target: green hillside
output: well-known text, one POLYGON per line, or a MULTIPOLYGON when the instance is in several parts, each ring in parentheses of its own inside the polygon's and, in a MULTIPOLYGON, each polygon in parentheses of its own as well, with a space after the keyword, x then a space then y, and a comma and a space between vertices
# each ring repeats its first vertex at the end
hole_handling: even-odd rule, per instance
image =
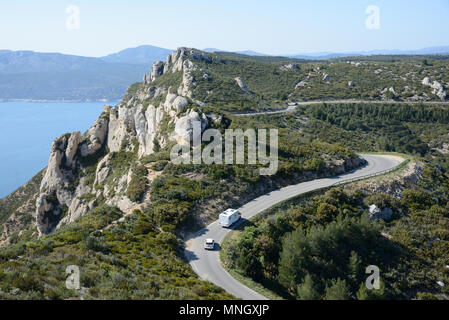
POLYGON ((304 298, 385 299, 444 298, 448 289, 437 286, 435 281, 449 282, 444 266, 448 258, 448 207, 449 163, 448 158, 449 106, 421 82, 425 76, 440 82, 446 89, 448 61, 354 62, 312 62, 246 57, 221 53, 202 55, 198 50, 177 51, 180 57, 156 79, 131 85, 118 106, 106 108, 88 135, 67 134, 57 139, 52 149, 53 161, 47 169, 60 174, 65 180, 38 175, 28 184, 0 202, 1 239, 0 258, 0 299, 229 299, 233 297, 211 283, 199 279, 184 257, 184 242, 189 234, 217 219, 218 214, 228 207, 238 207, 261 195, 285 186, 318 178, 335 176, 364 164, 357 159, 357 151, 406 153, 420 169, 411 181, 400 180, 378 187, 358 185, 332 189, 309 198, 294 199, 253 221, 222 251, 227 266, 288 299, 304 298), (232 165, 175 164, 170 161, 170 150, 177 140, 176 131, 187 131, 194 116, 204 120, 205 125, 222 133, 227 129, 279 129, 279 168, 273 176, 260 176, 261 163, 232 165), (288 103, 300 100, 361 99, 382 103, 324 103, 299 107, 289 113, 241 117, 231 112, 285 109, 288 103), (384 276, 383 289, 374 295, 364 292, 362 267, 368 263, 379 265, 384 276), (367 219, 367 206, 373 204, 393 209, 393 218, 387 222, 367 219), (65 268, 73 264, 81 268, 81 291, 67 290, 65 268), (409 93, 430 101, 439 101, 439 105, 391 104, 387 99, 408 100, 409 93), (87 212, 69 222, 71 208, 62 201, 74 194, 72 203, 87 212), (54 224, 58 229, 46 228, 39 238, 38 229, 43 220, 54 224), (395 93, 377 92, 393 86, 395 93), (58 181, 57 189, 49 189, 50 182, 58 181), (121 210, 119 206, 129 201, 133 205, 121 210), (241 87, 235 79, 240 78, 247 87, 241 87), (170 98, 181 103, 178 110, 170 98), (151 132, 148 123, 158 123, 151 132), (150 144, 151 152, 142 152, 150 144))

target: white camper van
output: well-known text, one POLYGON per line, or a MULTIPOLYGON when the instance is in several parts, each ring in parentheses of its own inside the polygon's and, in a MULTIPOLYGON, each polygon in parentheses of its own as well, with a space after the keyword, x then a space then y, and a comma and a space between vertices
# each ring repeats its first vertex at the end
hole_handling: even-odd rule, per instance
POLYGON ((219 224, 223 227, 229 227, 236 222, 241 218, 241 215, 239 211, 234 209, 228 209, 219 215, 219 224))

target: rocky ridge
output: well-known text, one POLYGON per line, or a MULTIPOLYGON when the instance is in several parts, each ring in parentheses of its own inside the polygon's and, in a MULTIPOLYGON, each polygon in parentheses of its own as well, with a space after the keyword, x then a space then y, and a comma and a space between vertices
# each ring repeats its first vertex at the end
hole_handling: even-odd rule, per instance
POLYGON ((155 152, 155 146, 163 147, 172 141, 181 144, 189 142, 193 131, 193 121, 201 121, 203 131, 212 119, 200 110, 202 103, 194 100, 191 88, 195 81, 191 72, 197 68, 193 61, 197 60, 210 61, 210 57, 192 49, 180 48, 168 56, 166 62, 158 61, 154 63, 150 73, 144 76, 143 85, 134 94, 127 94, 120 104, 114 107, 106 106, 98 119, 86 133, 74 132, 60 137, 53 143, 47 169, 40 186, 40 190, 36 202, 36 222, 40 234, 47 234, 64 224, 75 220, 97 205, 100 199, 125 211, 136 205, 126 195, 126 190, 132 177, 132 168, 128 168, 119 177, 114 177, 110 186, 104 182, 111 179, 111 163, 114 153, 125 152, 134 153, 138 160, 155 152), (164 73, 182 73, 181 85, 176 88, 154 84, 164 73))

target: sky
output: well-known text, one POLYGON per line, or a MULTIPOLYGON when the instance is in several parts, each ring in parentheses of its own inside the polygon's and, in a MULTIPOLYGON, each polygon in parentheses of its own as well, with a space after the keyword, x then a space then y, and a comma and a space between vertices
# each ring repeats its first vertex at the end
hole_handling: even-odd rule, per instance
POLYGON ((99 57, 131 47, 147 44, 172 49, 183 46, 198 48, 216 48, 230 51, 251 50, 276 55, 319 52, 340 52, 401 49, 406 50, 449 45, 449 0, 342 0, 220 0, 74 0, 0 0, 0 49, 52 52, 99 57), (377 10, 366 12, 369 6, 374 6, 377 10))

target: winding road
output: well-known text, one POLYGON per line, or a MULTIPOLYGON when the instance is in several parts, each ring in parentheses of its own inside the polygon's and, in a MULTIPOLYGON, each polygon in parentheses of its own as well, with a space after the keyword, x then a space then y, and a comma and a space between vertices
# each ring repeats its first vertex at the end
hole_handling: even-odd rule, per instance
POLYGON ((304 106, 320 104, 325 103, 330 104, 334 103, 339 104, 355 104, 353 103, 362 104, 413 104, 436 105, 448 105, 448 102, 442 101, 402 101, 388 100, 384 101, 372 100, 358 100, 347 99, 343 100, 326 100, 304 101, 291 103, 287 108, 273 111, 251 112, 245 113, 230 113, 234 116, 238 116, 241 117, 262 115, 279 114, 285 113, 296 110, 297 106, 304 106))
MULTIPOLYGON (((223 241, 225 237, 232 229, 221 228, 217 220, 205 228, 194 234, 186 241, 185 255, 194 270, 202 279, 207 280, 221 287, 230 293, 239 298, 246 300, 264 300, 266 298, 247 287, 234 278, 224 269, 219 260, 219 248, 213 251, 206 251, 203 246, 206 238, 212 238, 219 244, 223 241)), ((399 165, 404 159, 398 157, 385 155, 374 155, 362 154, 361 156, 369 162, 365 166, 352 172, 329 178, 318 179, 289 186, 271 192, 253 200, 239 208, 243 218, 234 226, 234 228, 245 221, 267 209, 283 201, 304 193, 318 189, 328 187, 338 183, 362 178, 367 176, 380 174, 387 170, 393 169, 399 165)))

